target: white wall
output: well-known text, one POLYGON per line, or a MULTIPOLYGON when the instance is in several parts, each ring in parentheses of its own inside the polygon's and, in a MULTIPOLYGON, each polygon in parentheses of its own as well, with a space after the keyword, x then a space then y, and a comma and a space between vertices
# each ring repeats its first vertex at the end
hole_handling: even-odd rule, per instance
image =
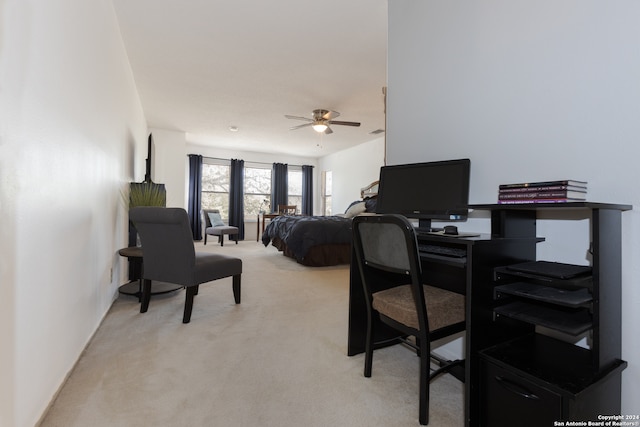
POLYGON ((154 145, 152 152, 152 181, 164 184, 167 192, 167 207, 178 207, 187 208, 188 176, 188 161, 186 149, 186 141, 184 132, 168 130, 156 128, 150 128, 153 137, 154 145))
POLYGON ((124 277, 124 265, 116 250, 126 245, 126 214, 120 194, 130 180, 143 180, 146 149, 146 124, 110 0, 6 0, 0 2, 0 207, 2 214, 0 225, 0 427, 25 427, 34 425, 75 363, 117 294, 117 287, 124 277))
POLYGON ((384 136, 371 141, 321 158, 318 167, 319 171, 332 171, 332 201, 333 213, 344 213, 351 203, 360 198, 360 189, 374 181, 378 180, 380 168, 384 163, 384 136))
MULTIPOLYGON (((387 156, 389 164, 468 157, 472 160, 470 203, 496 203, 498 185, 502 183, 559 179, 578 179, 589 181, 588 199, 592 201, 634 204, 634 210, 623 214, 623 299, 622 303, 623 341, 622 357, 630 363, 623 373, 622 413, 640 414, 640 335, 636 332, 640 321, 640 265, 637 261, 640 247, 639 207, 640 155, 640 25, 640 2, 633 0, 565 0, 448 2, 429 0, 395 0, 389 3, 388 95, 387 102, 387 156)), ((586 221, 539 221, 538 234, 548 239, 538 247, 538 258, 583 264, 587 262, 588 230, 586 221)), ((480 231, 489 231, 488 220, 477 220, 465 225, 480 231)))

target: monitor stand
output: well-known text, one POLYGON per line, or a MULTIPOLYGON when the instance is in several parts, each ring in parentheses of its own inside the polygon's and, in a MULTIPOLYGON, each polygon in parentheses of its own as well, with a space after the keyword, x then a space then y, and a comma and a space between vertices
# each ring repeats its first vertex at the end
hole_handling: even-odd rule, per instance
POLYGON ((428 233, 432 232, 431 225, 431 219, 419 219, 418 226, 414 228, 417 233, 428 233))

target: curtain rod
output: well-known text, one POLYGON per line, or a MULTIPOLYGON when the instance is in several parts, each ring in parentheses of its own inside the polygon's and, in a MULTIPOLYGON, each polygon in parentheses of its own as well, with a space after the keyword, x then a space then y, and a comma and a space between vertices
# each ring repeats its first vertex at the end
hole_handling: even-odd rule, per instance
MULTIPOLYGON (((272 164, 277 162, 275 162, 267 163, 269 162, 249 161, 245 161, 248 163, 260 164, 269 165, 274 165, 272 164)), ((219 160, 230 161, 231 159, 220 158, 205 156, 203 156, 203 158, 215 160, 219 160)), ((296 166, 300 167, 304 166, 308 166, 315 167, 312 165, 302 165, 290 164, 290 166, 296 166)))

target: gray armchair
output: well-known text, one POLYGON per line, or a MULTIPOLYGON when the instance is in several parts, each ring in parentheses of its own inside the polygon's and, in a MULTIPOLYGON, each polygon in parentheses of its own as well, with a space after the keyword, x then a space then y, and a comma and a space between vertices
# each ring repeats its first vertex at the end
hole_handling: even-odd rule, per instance
POLYGON ((149 305, 152 280, 177 284, 186 287, 186 296, 183 323, 189 323, 190 321, 194 298, 200 284, 232 276, 232 286, 236 304, 240 304, 241 292, 242 259, 213 253, 196 252, 194 245, 187 212, 180 208, 148 207, 137 207, 130 210, 130 218, 140 236, 143 250, 143 276, 144 281, 140 313, 146 312, 149 305))
POLYGON ((224 235, 228 235, 230 240, 233 235, 237 245, 238 243, 238 239, 239 231, 238 227, 226 225, 222 220, 218 209, 203 209, 202 214, 205 224, 204 243, 206 246, 207 240, 207 236, 210 235, 218 236, 218 241, 222 247, 224 244, 224 235))

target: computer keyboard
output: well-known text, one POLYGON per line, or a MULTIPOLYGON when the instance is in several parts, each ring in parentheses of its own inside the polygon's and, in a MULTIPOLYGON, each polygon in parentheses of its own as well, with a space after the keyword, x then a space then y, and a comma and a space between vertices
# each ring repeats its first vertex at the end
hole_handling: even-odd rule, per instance
POLYGON ((443 246, 439 245, 423 244, 418 245, 419 252, 421 252, 448 257, 461 258, 466 256, 466 249, 458 247, 443 246))

